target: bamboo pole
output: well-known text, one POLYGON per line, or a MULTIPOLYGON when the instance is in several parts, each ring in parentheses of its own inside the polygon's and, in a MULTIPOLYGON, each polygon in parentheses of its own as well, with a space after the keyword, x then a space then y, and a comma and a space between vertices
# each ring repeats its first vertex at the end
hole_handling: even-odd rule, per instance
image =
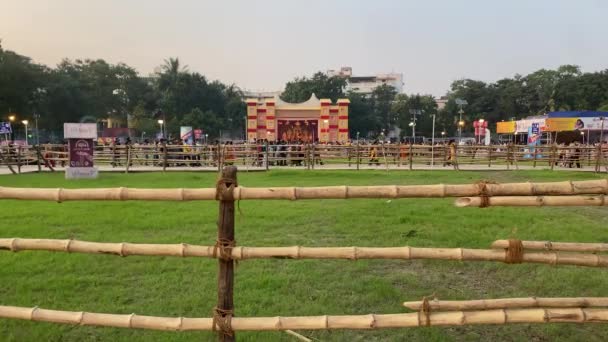
MULTIPOLYGON (((328 315, 318 316, 282 317, 234 317, 231 321, 231 328, 235 331, 327 330, 342 329, 373 329, 430 326, 449 326, 526 323, 608 323, 608 309, 588 308, 527 308, 525 309, 507 309, 472 311, 456 311, 421 313, 380 314, 332 316, 328 315)), ((0 318, 7 318, 88 326, 96 326, 173 331, 212 330, 214 325, 213 318, 162 317, 127 314, 112 314, 50 310, 35 307, 31 308, 8 306, 0 306, 0 318)))
MULTIPOLYGON (((529 297, 527 298, 509 298, 493 299, 471 300, 460 300, 450 301, 434 299, 428 301, 429 309, 435 311, 475 310, 511 309, 516 308, 536 308, 540 307, 553 308, 575 308, 598 307, 608 307, 608 297, 589 297, 567 298, 547 298, 529 297)), ((420 310, 425 306, 425 301, 411 301, 409 302, 404 302, 403 306, 413 310, 420 310)))
POLYGON ((608 202, 603 195, 598 196, 513 196, 491 197, 484 198, 482 197, 468 197, 458 198, 455 202, 455 207, 479 207, 502 206, 512 206, 516 207, 525 206, 608 206, 608 202))
MULTIPOLYGON (((228 320, 228 326, 233 315, 234 307, 233 295, 234 277, 234 260, 230 258, 231 252, 235 242, 235 205, 235 201, 232 195, 233 189, 237 187, 237 169, 234 165, 223 168, 221 177, 218 183, 219 216, 218 223, 218 238, 216 247, 220 249, 218 261, 218 275, 217 306, 215 314, 219 319, 228 320), (223 254, 228 254, 227 257, 223 254)), ((218 340, 223 342, 235 341, 235 334, 229 329, 220 329, 218 332, 218 340)), ((215 247, 212 255, 217 255, 215 247)))
MULTIPOLYGON (((485 261, 508 262, 508 250, 497 247, 493 249, 437 248, 404 246, 400 247, 306 247, 301 246, 279 247, 253 247, 237 246, 230 249, 230 259, 237 260, 270 258, 291 259, 347 259, 351 260, 366 259, 392 259, 405 260, 424 259, 470 261, 485 261)), ((0 240, 0 249, 15 252, 29 250, 38 250, 74 253, 103 254, 116 255, 125 257, 129 255, 222 258, 219 254, 214 251, 217 247, 185 244, 161 244, 105 243, 74 240, 5 238, 0 240)), ((572 265, 598 267, 608 267, 608 256, 586 253, 563 253, 550 251, 542 252, 535 252, 523 251, 521 261, 525 263, 539 263, 557 265, 572 265)))
MULTIPOLYGON (((462 204, 469 202, 476 203, 477 199, 467 197, 484 195, 493 196, 562 195, 593 194, 608 194, 608 179, 600 180, 554 182, 544 183, 510 183, 498 184, 492 183, 458 184, 366 186, 293 187, 248 188, 240 186, 234 189, 234 200, 256 199, 254 200, 273 199, 299 200, 306 199, 339 199, 362 198, 425 198, 466 197, 458 200, 462 204)), ((41 200, 61 201, 80 200, 151 200, 174 201, 203 200, 216 200, 216 188, 195 188, 187 189, 181 188, 163 189, 107 188, 68 189, 58 188, 20 188, 0 187, 0 199, 41 200)), ((513 197, 505 197, 501 200, 497 197, 490 197, 490 202, 497 203, 513 197)), ((525 203, 537 201, 537 197, 523 197, 525 203)), ((545 197, 545 199, 563 199, 571 201, 573 197, 545 197)), ((462 205, 464 206, 474 206, 474 204, 462 205)))
MULTIPOLYGON (((601 252, 608 252, 608 243, 588 243, 566 242, 538 241, 522 241, 523 248, 526 249, 536 250, 557 251, 580 252, 594 253, 601 252)), ((497 240, 492 243, 491 248, 509 248, 509 240, 497 240)))

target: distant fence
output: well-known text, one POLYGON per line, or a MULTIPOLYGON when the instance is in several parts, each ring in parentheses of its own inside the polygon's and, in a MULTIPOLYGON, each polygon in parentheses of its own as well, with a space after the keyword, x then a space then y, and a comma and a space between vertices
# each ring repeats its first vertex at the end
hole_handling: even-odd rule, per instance
POLYGON ((519 298, 457 302, 425 298, 417 302, 405 302, 404 306, 419 312, 409 313, 336 316, 256 317, 235 317, 233 294, 235 261, 256 258, 305 259, 431 259, 469 261, 497 261, 510 264, 535 263, 597 267, 608 267, 608 256, 597 254, 608 250, 608 244, 507 240, 496 240, 489 249, 393 247, 251 247, 235 246, 235 201, 254 199, 312 199, 458 197, 456 204, 464 199, 478 207, 498 205, 561 205, 580 206, 590 204, 605 205, 604 196, 608 194, 608 179, 587 181, 573 181, 546 183, 515 183, 501 184, 484 181, 473 184, 454 185, 364 186, 249 188, 238 186, 236 166, 225 167, 215 188, 191 189, 137 189, 123 188, 101 189, 52 189, 0 188, 0 199, 65 201, 72 200, 171 200, 176 201, 199 200, 214 200, 219 202, 218 233, 215 245, 104 243, 73 240, 29 239, 12 238, 0 240, 0 249, 15 252, 26 250, 40 250, 73 253, 188 257, 218 258, 218 301, 211 318, 164 317, 64 311, 8 306, 0 306, 0 318, 8 318, 68 324, 179 331, 196 330, 210 330, 218 332, 219 341, 234 341, 235 331, 250 330, 286 330, 298 336, 293 330, 342 329, 369 329, 484 324, 576 322, 581 323, 608 323, 608 298, 519 298))
MULTIPOLYGON (((140 168, 166 170, 176 167, 209 168, 220 170, 223 166, 236 165, 246 169, 294 168, 304 169, 327 168, 357 169, 374 167, 390 169, 443 168, 464 169, 473 167, 477 169, 492 168, 517 169, 521 166, 528 168, 573 168, 592 167, 597 172, 604 171, 608 172, 608 145, 598 146, 583 145, 573 146, 548 145, 533 147, 525 145, 493 145, 489 146, 465 145, 456 146, 442 145, 385 144, 325 145, 314 144, 290 145, 256 144, 178 145, 134 145, 96 145, 94 155, 95 164, 125 170, 140 168)), ((19 174, 22 165, 38 165, 40 170, 68 166, 68 151, 65 145, 0 147, 0 165, 10 166, 19 174)))

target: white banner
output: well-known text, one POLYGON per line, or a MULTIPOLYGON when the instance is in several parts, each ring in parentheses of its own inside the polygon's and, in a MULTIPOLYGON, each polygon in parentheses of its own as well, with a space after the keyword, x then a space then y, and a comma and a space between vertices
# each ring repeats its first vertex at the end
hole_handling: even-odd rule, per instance
POLYGON ((64 123, 64 138, 70 138, 93 139, 97 139, 97 124, 93 123, 64 123))

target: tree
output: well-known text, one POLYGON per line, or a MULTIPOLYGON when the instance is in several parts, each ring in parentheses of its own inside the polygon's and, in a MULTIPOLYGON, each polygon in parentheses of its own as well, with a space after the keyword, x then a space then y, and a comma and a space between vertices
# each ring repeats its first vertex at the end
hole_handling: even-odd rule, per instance
POLYGON ((397 118, 392 113, 391 107, 397 93, 395 88, 389 85, 384 84, 373 89, 371 96, 371 103, 374 115, 381 123, 381 128, 387 131, 391 130, 397 122, 397 118))
POLYGON ((321 72, 317 72, 310 78, 304 77, 298 78, 286 84, 285 89, 280 96, 284 101, 294 103, 304 102, 310 98, 313 93, 319 98, 326 98, 331 99, 334 103, 337 99, 345 97, 344 90, 346 83, 346 79, 341 77, 334 76, 330 77, 321 72))

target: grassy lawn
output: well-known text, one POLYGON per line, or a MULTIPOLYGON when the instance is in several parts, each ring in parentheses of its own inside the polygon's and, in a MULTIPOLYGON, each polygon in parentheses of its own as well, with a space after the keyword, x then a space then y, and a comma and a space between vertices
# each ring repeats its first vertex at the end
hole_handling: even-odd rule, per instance
MULTIPOLYGON (((435 293, 441 299, 467 299, 538 296, 608 296, 608 275, 605 269, 524 264, 514 265, 487 262, 347 260, 248 260, 238 263, 235 282, 235 307, 237 316, 270 316, 389 313, 408 312, 400 303, 435 293)), ((488 248, 492 240, 506 238, 590 242, 608 242, 608 210, 604 208, 454 208, 452 199, 433 199, 375 200, 286 201, 242 201, 236 218, 237 244, 248 246, 416 246, 488 248)), ((0 252, 0 304, 65 310, 167 316, 209 317, 216 301, 216 261, 212 259, 91 255, 25 251, 20 253, 0 252)), ((0 237, 76 239, 105 242, 116 242, 213 244, 216 236, 217 202, 67 202, 1 201, 0 237)), ((499 181, 547 181, 596 179, 603 176, 587 173, 536 171, 419 171, 273 171, 266 173, 239 173, 239 184, 246 186, 288 186, 468 183, 483 179, 499 181)), ((455 341, 474 340, 501 341, 604 341, 608 339, 606 325, 551 324, 397 329, 370 331, 302 331, 304 335, 323 341, 455 341)), ((184 333, 73 326, 13 320, 0 320, 0 341, 214 341, 216 336, 209 332, 184 333)), ((211 173, 158 173, 104 174, 97 181, 65 181, 62 173, 28 174, 16 176, 0 176, 0 186, 33 187, 214 187, 216 175, 211 173)), ((239 341, 294 341, 293 337, 282 332, 238 333, 239 341)))

